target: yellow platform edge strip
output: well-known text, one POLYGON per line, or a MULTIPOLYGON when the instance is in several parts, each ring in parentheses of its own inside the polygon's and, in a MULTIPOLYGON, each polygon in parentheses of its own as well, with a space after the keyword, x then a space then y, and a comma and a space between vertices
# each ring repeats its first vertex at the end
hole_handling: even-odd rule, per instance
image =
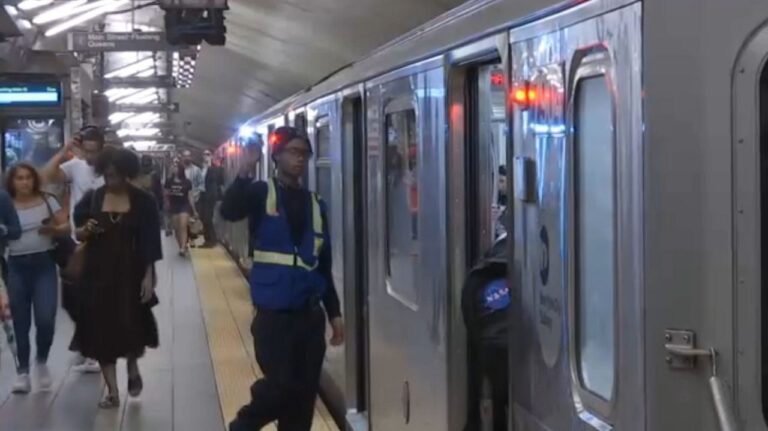
MULTIPOLYGON (((250 385, 262 375, 255 360, 250 329, 253 314, 248 285, 238 267, 222 247, 211 249, 194 249, 191 254, 207 333, 209 346, 225 427, 235 416, 239 408, 250 400, 250 385)), ((318 398, 312 431, 340 431, 322 403, 318 398)), ((277 431, 273 423, 264 429, 268 431, 277 431)))

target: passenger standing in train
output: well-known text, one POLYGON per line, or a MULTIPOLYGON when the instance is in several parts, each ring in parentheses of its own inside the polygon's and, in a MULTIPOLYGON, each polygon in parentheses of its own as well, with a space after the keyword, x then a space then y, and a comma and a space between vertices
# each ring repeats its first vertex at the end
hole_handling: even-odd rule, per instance
POLYGON ((2 278, 7 284, 8 274, 8 269, 7 262, 5 258, 7 245, 8 241, 13 240, 17 240, 21 235, 21 228, 17 213, 11 196, 4 190, 0 189, 0 268, 2 271, 2 278))
POLYGON ((492 214, 494 222, 494 237, 495 239, 499 238, 507 233, 503 220, 506 216, 507 198, 507 175, 506 166, 502 165, 498 167, 498 193, 496 202, 493 206, 492 210, 492 214))
POLYGON ((178 243, 180 256, 187 256, 189 239, 189 232, 188 228, 190 216, 196 213, 193 198, 192 183, 186 178, 186 168, 181 164, 175 164, 173 167, 171 177, 166 180, 165 186, 168 199, 168 210, 171 216, 176 238, 178 243))
POLYGON ((276 176, 265 182, 254 182, 252 176, 262 153, 246 148, 249 162, 245 163, 234 182, 226 192, 221 207, 221 215, 226 220, 234 222, 248 217, 253 261, 250 277, 251 296, 257 312, 251 326, 257 360, 265 376, 251 387, 252 400, 240 410, 230 426, 230 431, 248 431, 257 430, 276 420, 283 431, 310 431, 322 364, 325 352, 325 317, 321 302, 330 321, 333 332, 330 343, 337 346, 343 343, 344 333, 338 298, 331 273, 332 263, 325 204, 318 195, 301 187, 301 179, 312 153, 310 142, 297 128, 281 127, 273 132, 271 152, 277 169, 276 176))
MULTIPOLYGON (((104 135, 101 129, 95 126, 86 126, 79 131, 70 142, 57 153, 42 169, 41 174, 44 182, 70 185, 68 206, 70 225, 74 236, 73 212, 76 205, 88 191, 101 187, 104 183, 103 177, 95 172, 94 167, 95 162, 103 150, 105 142, 104 135), (75 157, 67 160, 73 153, 75 157)), ((78 286, 67 280, 62 280, 62 305, 76 324, 79 310, 78 286)), ((98 373, 100 369, 97 362, 78 353, 77 340, 73 338, 70 348, 77 353, 74 363, 76 370, 89 373, 98 373)))
POLYGON ((99 360, 108 392, 99 404, 100 408, 115 408, 120 404, 116 374, 116 361, 120 358, 127 358, 127 385, 129 396, 138 396, 143 388, 143 382, 138 366, 138 358, 142 357, 147 347, 154 348, 159 344, 157 325, 151 308, 157 304, 155 263, 162 259, 159 215, 153 197, 132 185, 130 180, 136 177, 140 168, 138 157, 129 150, 110 148, 102 153, 96 163, 96 171, 105 177, 105 186, 87 193, 75 208, 74 215, 78 238, 86 242, 86 252, 80 287, 82 291, 82 313, 75 330, 83 354, 99 360))
POLYGON ((17 380, 11 390, 15 393, 27 393, 31 390, 30 373, 30 358, 31 348, 29 338, 33 315, 36 335, 36 356, 35 369, 40 389, 49 389, 52 383, 47 361, 54 335, 56 314, 58 306, 58 281, 56 264, 51 253, 55 245, 53 238, 71 234, 66 212, 52 195, 45 195, 41 189, 41 179, 36 169, 30 164, 21 162, 9 170, 6 182, 6 188, 12 197, 18 214, 22 231, 20 238, 9 242, 9 278, 8 289, 18 349, 17 380))
POLYGON ((205 242, 203 246, 207 248, 215 246, 217 241, 213 223, 214 210, 217 202, 221 198, 223 183, 223 174, 220 168, 214 165, 211 152, 207 150, 203 153, 203 166, 202 171, 203 185, 198 205, 198 210, 204 229, 204 234, 205 242))

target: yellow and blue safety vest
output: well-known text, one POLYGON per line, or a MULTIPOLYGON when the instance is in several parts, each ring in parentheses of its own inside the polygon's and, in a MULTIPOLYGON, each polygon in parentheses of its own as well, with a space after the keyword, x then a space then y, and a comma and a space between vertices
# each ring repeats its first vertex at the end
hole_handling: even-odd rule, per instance
POLYGON ((294 244, 288 219, 281 198, 279 189, 276 185, 276 180, 270 178, 269 183, 264 215, 252 235, 253 253, 253 264, 250 274, 250 281, 252 301, 258 307, 274 310, 291 310, 306 307, 311 301, 320 299, 324 295, 327 283, 317 270, 321 251, 328 236, 323 227, 321 201, 317 193, 311 193, 310 204, 307 209, 311 213, 311 217, 307 217, 307 227, 299 245, 294 244))

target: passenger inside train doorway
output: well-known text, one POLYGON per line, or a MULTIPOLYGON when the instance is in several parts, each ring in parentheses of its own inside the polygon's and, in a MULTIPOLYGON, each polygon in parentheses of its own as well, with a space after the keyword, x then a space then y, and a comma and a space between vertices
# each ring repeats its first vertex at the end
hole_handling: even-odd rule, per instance
POLYGON ((341 345, 344 340, 344 329, 338 298, 331 273, 332 262, 325 203, 318 195, 302 187, 301 180, 313 151, 309 139, 294 127, 279 127, 270 138, 271 152, 276 168, 275 176, 267 181, 254 181, 253 176, 261 157, 261 150, 257 145, 246 148, 245 161, 236 178, 225 193, 220 212, 223 220, 234 221, 248 218, 253 262, 249 279, 252 301, 257 311, 251 326, 257 361, 265 376, 252 385, 250 403, 242 407, 229 427, 229 431, 251 431, 259 429, 276 420, 281 431, 307 431, 311 429, 321 370, 326 348, 325 325, 327 314, 332 330, 331 345, 341 345))
MULTIPOLYGON (((462 298, 462 312, 467 332, 468 347, 467 368, 468 376, 467 421, 464 431, 503 431, 507 430, 508 404, 508 350, 509 314, 511 303, 511 295, 507 271, 507 234, 503 233, 469 272, 463 287, 462 298)), ((504 232, 509 231, 505 209, 499 217, 499 222, 503 224, 504 232)))

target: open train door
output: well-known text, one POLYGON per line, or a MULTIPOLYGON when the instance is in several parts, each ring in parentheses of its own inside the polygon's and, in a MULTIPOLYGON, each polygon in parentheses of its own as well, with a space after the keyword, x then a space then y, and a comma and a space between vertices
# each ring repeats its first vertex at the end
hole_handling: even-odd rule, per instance
POLYGON ((645 411, 643 345, 643 218, 642 197, 643 171, 641 73, 641 3, 610 1, 590 1, 510 31, 511 54, 511 110, 513 127, 514 185, 513 327, 510 351, 512 430, 600 430, 645 431, 645 411))

